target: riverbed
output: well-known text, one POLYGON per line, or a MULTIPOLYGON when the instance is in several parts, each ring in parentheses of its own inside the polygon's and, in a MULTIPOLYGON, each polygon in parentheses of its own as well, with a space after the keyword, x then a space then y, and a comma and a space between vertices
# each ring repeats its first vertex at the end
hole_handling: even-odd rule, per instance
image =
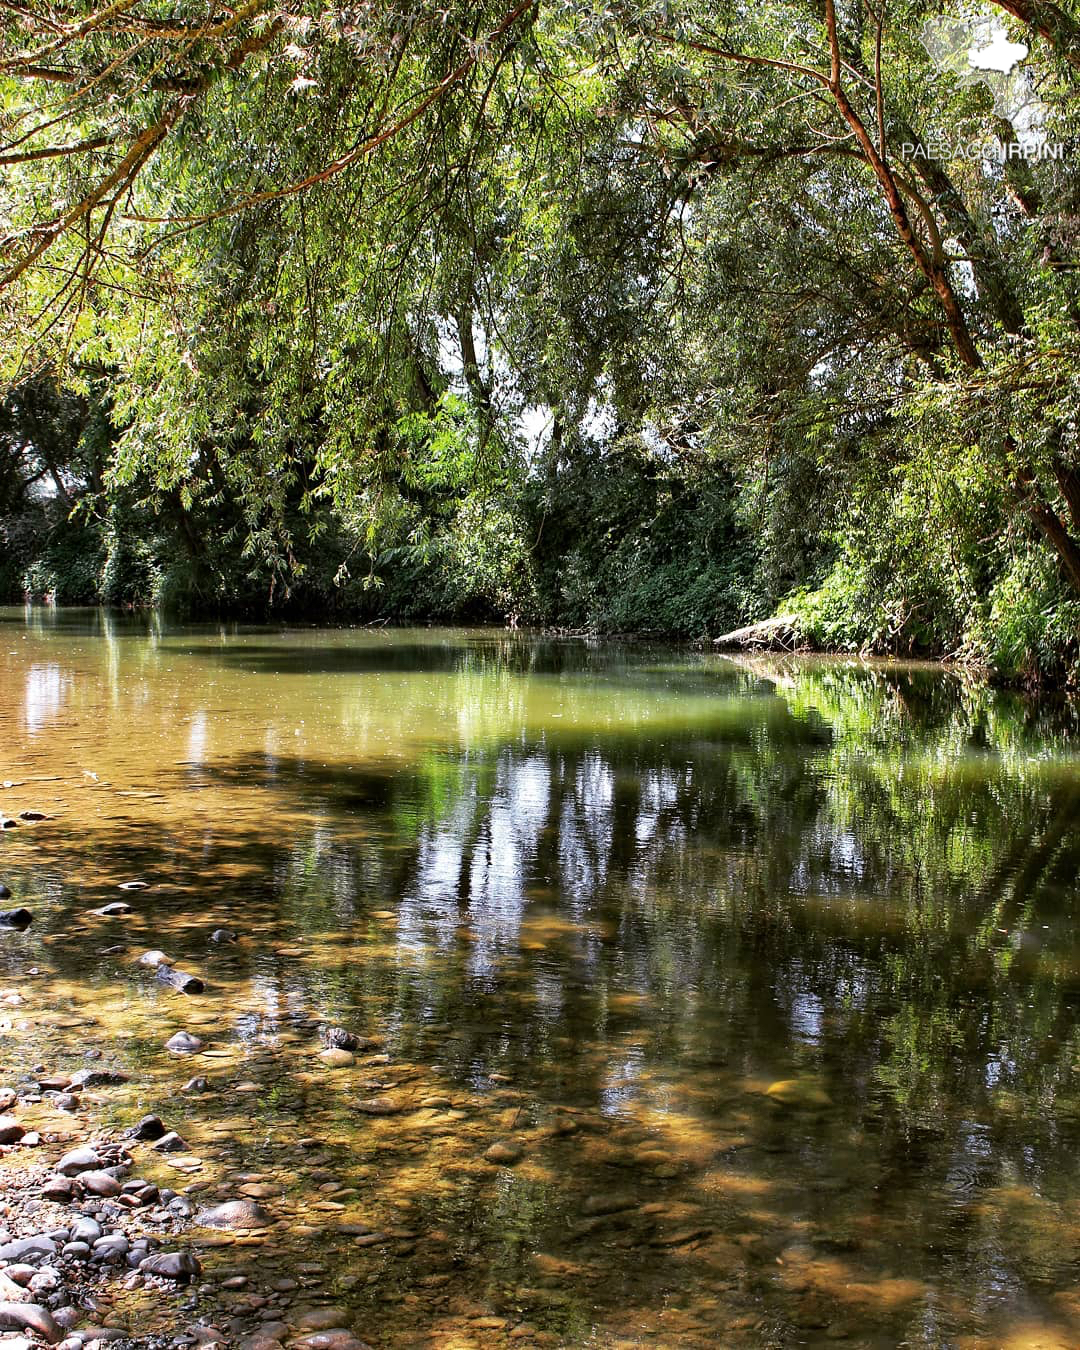
POLYGON ((115 1140, 149 1112, 181 1137, 172 1153, 132 1144, 138 1177, 190 1197, 190 1209, 254 1198, 266 1220, 237 1234, 180 1222, 174 1239, 200 1261, 200 1280, 174 1288, 101 1274, 110 1315, 134 1340, 213 1325, 229 1345, 251 1344, 267 1324, 284 1345, 309 1335, 323 1308, 360 1341, 376 1347, 1073 1346, 1080 1344, 1080 1096, 1076 1075, 1080 986, 1080 718, 1068 700, 1029 701, 933 667, 759 657, 473 630, 314 630, 226 625, 187 627, 94 611, 0 609, 0 878, 33 922, 0 932, 0 1077, 41 1144, 4 1148, 0 1166, 13 1178, 87 1139, 115 1140), (63 1107, 39 1081, 91 1065, 117 1072, 63 1107), (150 951, 204 985, 188 995, 161 980, 150 951), (164 1048, 178 1031, 199 1043, 194 1054, 164 1048), (354 1039, 347 1049, 326 1042, 332 1027, 354 1039))

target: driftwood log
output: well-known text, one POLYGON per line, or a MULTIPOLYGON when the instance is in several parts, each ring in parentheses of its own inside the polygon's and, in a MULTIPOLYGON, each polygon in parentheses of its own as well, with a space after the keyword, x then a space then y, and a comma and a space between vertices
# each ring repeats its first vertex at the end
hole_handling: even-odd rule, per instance
POLYGON ((800 645, 802 639, 795 616, 785 615, 762 620, 716 637, 713 641, 713 646, 726 647, 778 647, 790 650, 800 645))

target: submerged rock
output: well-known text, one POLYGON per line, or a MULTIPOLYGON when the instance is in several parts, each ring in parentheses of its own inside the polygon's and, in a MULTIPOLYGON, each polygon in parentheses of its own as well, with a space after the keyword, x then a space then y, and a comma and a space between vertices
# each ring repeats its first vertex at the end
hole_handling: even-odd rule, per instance
POLYGON ((225 928, 217 928, 210 935, 211 941, 220 944, 224 944, 231 943, 237 940, 237 935, 235 931, 225 928))
POLYGON ((72 1077, 68 1085, 71 1090, 78 1091, 85 1087, 114 1086, 128 1082, 130 1075, 120 1070, 87 1068, 76 1072, 72 1077))
POLYGON ((354 1103, 354 1108, 364 1114, 376 1116, 387 1116, 400 1113, 403 1109, 402 1104, 387 1096, 377 1096, 371 1098, 363 1099, 354 1103))
POLYGON ((811 1078, 776 1081, 767 1088, 765 1095, 772 1100, 786 1106, 806 1109, 821 1108, 831 1105, 831 1098, 818 1081, 811 1078))
POLYGON ((265 1227, 273 1222, 272 1216, 261 1206, 250 1198, 225 1202, 196 1214, 196 1222, 204 1227, 227 1230, 235 1229, 265 1227))
POLYGON ((156 976, 158 980, 186 994, 195 994, 204 992, 205 986, 201 978, 163 962, 157 965, 156 976))
POLYGON ((524 1155, 525 1150, 523 1144, 515 1139, 507 1139, 495 1143, 485 1151, 484 1157, 488 1162, 502 1166, 512 1166, 519 1162, 524 1155))
POLYGON ((329 1047, 319 1052, 318 1057, 325 1064, 333 1068, 347 1067, 355 1064, 355 1056, 349 1050, 329 1047))
POLYGON ((323 1038, 326 1048, 350 1051, 355 1051, 360 1043, 360 1038, 342 1026, 332 1026, 324 1029, 323 1038))

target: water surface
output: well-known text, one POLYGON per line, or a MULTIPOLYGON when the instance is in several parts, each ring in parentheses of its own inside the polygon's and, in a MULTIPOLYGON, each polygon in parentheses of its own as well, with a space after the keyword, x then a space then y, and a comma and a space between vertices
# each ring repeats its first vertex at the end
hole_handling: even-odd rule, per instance
POLYGON ((1077 1008, 1080 991, 1080 738, 1075 705, 997 694, 938 669, 817 661, 732 661, 707 653, 471 631, 331 631, 169 626, 86 611, 0 610, 0 808, 46 812, 0 837, 0 877, 38 917, 27 933, 0 935, 0 981, 25 999, 0 1018, 3 1075, 79 1067, 89 1046, 134 1073, 130 1085, 103 1093, 92 1123, 120 1125, 156 1109, 183 1133, 200 1165, 185 1180, 224 1196, 254 1172, 280 1222, 254 1247, 227 1250, 267 1271, 322 1264, 326 1292, 351 1309, 358 1333, 379 1346, 1074 1346, 1080 1343, 1077 1008), (207 994, 190 999, 161 987, 133 958, 155 946, 206 977, 207 994), (332 1070, 315 1057, 327 1021, 378 1039, 381 1053, 332 1070), (182 1026, 208 1041, 197 1066, 165 1056, 161 1043, 182 1026), (483 1154, 500 1139, 523 1148, 516 1167, 493 1165, 483 1154), (386 1094, 401 1112, 373 1118, 354 1104, 386 1094), (213 1080, 208 1097, 177 1093, 196 1069, 213 1080), (121 897, 134 912, 110 921, 89 912, 121 897), (208 939, 223 924, 241 936, 224 948, 208 939))

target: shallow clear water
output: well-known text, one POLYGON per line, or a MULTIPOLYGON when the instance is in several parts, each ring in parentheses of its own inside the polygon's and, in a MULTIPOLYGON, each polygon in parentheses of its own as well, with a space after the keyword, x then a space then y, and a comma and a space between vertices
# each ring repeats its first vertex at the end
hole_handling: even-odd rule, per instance
POLYGON ((279 1222, 260 1239, 216 1252, 219 1264, 285 1272, 306 1261, 325 1265, 325 1286, 374 1345, 1080 1345, 1077 1004, 1080 993, 1080 730, 1076 705, 994 694, 941 670, 820 661, 728 660, 706 653, 470 631, 336 631, 170 627, 86 611, 0 611, 0 809, 47 813, 0 836, 0 877, 37 917, 26 933, 0 933, 0 982, 26 1001, 0 1008, 3 1076, 82 1066, 88 1046, 134 1074, 128 1086, 101 1091, 91 1124, 124 1124, 152 1108, 182 1132, 199 1164, 184 1180, 228 1196, 253 1172, 279 1222), (382 1053, 333 1070, 316 1058, 326 1021, 378 1039, 382 1053), (208 981, 198 998, 170 992, 134 961, 158 947, 208 981), (161 1043, 182 1027, 207 1041, 197 1061, 166 1056, 161 1043), (512 1168, 483 1157, 501 1139, 524 1150, 512 1168), (388 1095, 398 1113, 371 1117, 355 1102, 388 1095), (211 1077, 209 1096, 177 1092, 195 1071, 211 1077), (111 920, 89 912, 122 897, 134 912, 111 920), (223 924, 241 939, 221 948, 208 936, 223 924))

